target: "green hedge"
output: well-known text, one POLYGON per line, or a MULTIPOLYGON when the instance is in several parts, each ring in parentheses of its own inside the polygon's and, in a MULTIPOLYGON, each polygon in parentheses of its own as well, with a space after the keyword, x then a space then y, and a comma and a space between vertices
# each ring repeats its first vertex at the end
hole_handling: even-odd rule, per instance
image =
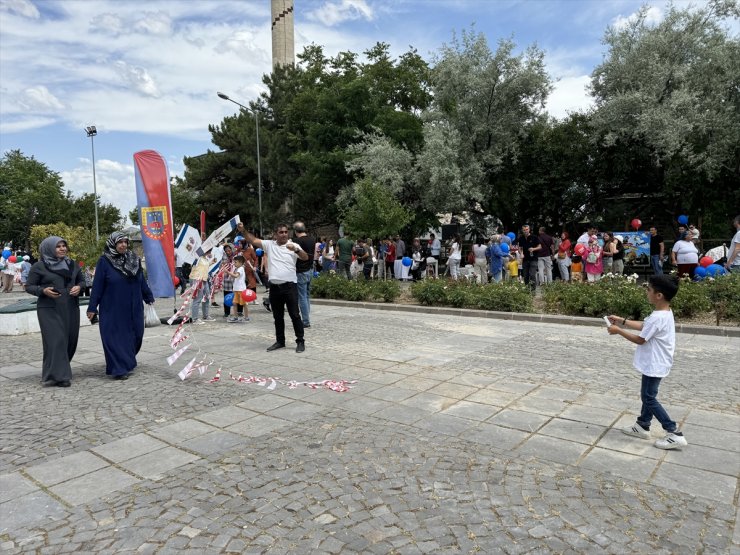
POLYGON ((411 294, 420 304, 430 306, 451 306, 461 308, 471 308, 511 312, 534 312, 533 297, 528 287, 518 282, 505 282, 480 285, 463 280, 458 281, 438 280, 424 280, 411 285, 411 294))
POLYGON ((401 291, 399 283, 394 280, 366 280, 362 277, 350 280, 335 274, 323 274, 311 280, 311 296, 319 298, 338 299, 352 301, 393 302, 400 297, 401 291))

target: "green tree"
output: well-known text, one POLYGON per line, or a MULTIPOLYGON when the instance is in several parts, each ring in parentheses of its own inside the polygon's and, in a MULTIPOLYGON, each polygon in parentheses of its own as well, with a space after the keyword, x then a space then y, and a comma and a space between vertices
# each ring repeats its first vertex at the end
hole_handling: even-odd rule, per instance
POLYGON ((55 223, 53 224, 37 225, 32 227, 30 231, 30 249, 35 257, 39 258, 39 245, 46 238, 50 236, 59 236, 67 241, 69 248, 68 256, 73 260, 80 262, 86 265, 94 265, 102 253, 106 240, 106 236, 101 236, 100 241, 96 241, 94 228, 68 225, 64 223, 55 223))
POLYGON ((368 178, 364 178, 354 183, 351 193, 345 193, 340 202, 341 218, 346 230, 350 235, 358 237, 382 237, 399 232, 403 228, 411 221, 412 215, 395 198, 389 187, 368 178))
MULTIPOLYGON (((84 194, 79 197, 75 197, 68 191, 66 195, 67 206, 64 212, 63 221, 68 222, 73 222, 87 228, 95 230, 95 195, 91 193, 84 194)), ((101 204, 98 198, 98 228, 101 237, 106 236, 123 226, 123 219, 120 210, 115 206, 108 204, 101 204)))

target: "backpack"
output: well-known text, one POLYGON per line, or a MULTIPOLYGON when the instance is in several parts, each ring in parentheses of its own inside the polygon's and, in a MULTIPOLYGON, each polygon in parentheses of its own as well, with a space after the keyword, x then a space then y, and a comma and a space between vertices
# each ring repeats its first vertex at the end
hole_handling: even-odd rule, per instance
POLYGON ((598 256, 596 252, 590 251, 587 257, 587 262, 591 264, 596 264, 598 261, 598 256))

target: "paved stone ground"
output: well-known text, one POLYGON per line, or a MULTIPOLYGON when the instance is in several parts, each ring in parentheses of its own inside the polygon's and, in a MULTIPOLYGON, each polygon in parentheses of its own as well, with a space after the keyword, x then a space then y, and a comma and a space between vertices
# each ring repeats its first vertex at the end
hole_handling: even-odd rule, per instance
MULTIPOLYGON (((207 384, 214 371, 182 382, 175 376, 188 357, 168 368, 170 327, 148 328, 136 373, 126 382, 107 380, 97 327, 82 328, 71 389, 43 388, 39 385, 41 346, 40 336, 0 337, 0 438, 0 550, 11 553, 307 553, 740 553, 740 528, 737 517, 740 468, 739 356, 740 339, 680 334, 674 371, 661 387, 661 396, 675 420, 680 420, 691 445, 682 451, 661 451, 614 429, 632 422, 639 407, 639 377, 631 368, 632 346, 604 329, 339 307, 315 304, 305 353, 263 351, 273 340, 272 317, 258 305, 249 324, 214 323, 193 327, 194 344, 225 369, 222 382, 207 384), (276 376, 290 380, 357 379, 356 388, 346 393, 279 386, 272 390, 228 380, 228 369, 247 375, 276 376)), ((160 314, 171 313, 172 301, 157 301, 160 314)))

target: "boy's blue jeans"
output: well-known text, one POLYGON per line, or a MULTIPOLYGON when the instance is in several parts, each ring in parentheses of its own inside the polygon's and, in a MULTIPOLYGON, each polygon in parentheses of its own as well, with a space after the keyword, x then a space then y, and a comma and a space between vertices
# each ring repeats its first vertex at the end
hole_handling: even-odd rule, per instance
POLYGON ((637 419, 637 423, 648 430, 653 416, 660 422, 664 430, 668 432, 674 432, 677 428, 676 422, 672 421, 668 414, 657 399, 657 396, 661 378, 642 375, 641 392, 642 407, 640 415, 637 419))

